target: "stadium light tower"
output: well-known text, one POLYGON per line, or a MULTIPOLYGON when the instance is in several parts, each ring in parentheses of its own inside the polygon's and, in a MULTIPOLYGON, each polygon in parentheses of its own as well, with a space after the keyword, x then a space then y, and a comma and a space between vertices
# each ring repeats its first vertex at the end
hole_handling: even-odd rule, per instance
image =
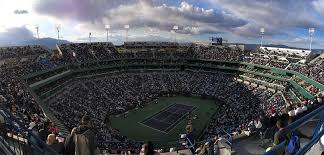
POLYGON ((60 36, 59 35, 60 29, 60 25, 56 25, 57 35, 57 42, 59 45, 60 36))
POLYGON ((128 40, 128 32, 130 28, 130 25, 124 25, 124 27, 126 30, 126 38, 125 39, 127 43, 128 40))
POLYGON ((35 30, 36 28, 37 38, 39 42, 39 26, 37 26, 36 25, 35 30))
POLYGON ((91 43, 91 32, 89 32, 89 43, 91 43))
POLYGON ((310 42, 310 53, 312 49, 312 45, 313 35, 315 32, 315 28, 309 28, 310 42))
POLYGON ((265 28, 263 27, 260 28, 261 38, 261 46, 259 47, 263 47, 263 39, 265 31, 265 28))
POLYGON ((109 33, 110 25, 105 25, 106 35, 107 39, 107 43, 109 40, 109 33))
POLYGON ((176 31, 180 28, 176 25, 174 26, 173 27, 174 32, 175 42, 177 41, 176 36, 176 31))

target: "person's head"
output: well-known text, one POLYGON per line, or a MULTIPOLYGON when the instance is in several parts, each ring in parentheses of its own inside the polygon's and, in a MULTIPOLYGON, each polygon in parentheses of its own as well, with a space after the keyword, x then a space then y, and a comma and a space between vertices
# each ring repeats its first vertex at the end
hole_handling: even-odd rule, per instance
POLYGON ((318 103, 322 103, 323 101, 324 92, 323 92, 319 94, 317 98, 318 103))
POLYGON ((3 95, 0 95, 0 105, 5 102, 5 99, 3 95))
POLYGON ((71 130, 71 134, 75 133, 77 129, 77 127, 75 127, 71 130))
POLYGON ((188 123, 188 125, 191 125, 192 124, 192 120, 189 120, 188 123))
POLYGON ((43 129, 44 129, 48 130, 50 126, 50 123, 46 121, 46 122, 43 123, 43 129))
POLYGON ((49 145, 55 144, 57 141, 56 142, 56 138, 55 134, 49 134, 47 138, 46 144, 47 143, 49 145))
POLYGON ((303 106, 308 104, 308 100, 305 100, 302 104, 303 106))
POLYGON ((294 119, 290 117, 288 120, 288 125, 292 124, 294 121, 294 119))
POLYGON ((91 120, 89 116, 88 115, 84 115, 81 120, 81 125, 88 126, 86 127, 91 127, 92 125, 91 124, 91 120))
POLYGON ((31 130, 34 129, 36 127, 36 123, 35 122, 31 122, 29 125, 29 128, 27 128, 31 130))
POLYGON ((16 112, 17 110, 16 106, 17 105, 13 104, 11 106, 11 112, 16 112))
POLYGON ((205 148, 208 148, 209 146, 209 142, 206 142, 204 145, 205 148))
POLYGON ((288 114, 287 108, 282 108, 281 112, 282 110, 282 114, 288 114))
POLYGON ((277 120, 276 125, 276 127, 280 129, 283 128, 284 128, 284 122, 283 124, 282 120, 277 120))
POLYGON ((192 131, 192 125, 187 125, 186 127, 186 131, 187 133, 191 133, 192 131))
POLYGON ((153 143, 150 141, 149 141, 145 144, 144 145, 144 155, 154 155, 155 152, 154 149, 153 143))

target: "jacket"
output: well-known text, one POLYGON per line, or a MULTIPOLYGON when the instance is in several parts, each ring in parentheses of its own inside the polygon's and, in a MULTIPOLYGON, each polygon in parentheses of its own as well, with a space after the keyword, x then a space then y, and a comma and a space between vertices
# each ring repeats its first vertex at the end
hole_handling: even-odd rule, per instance
POLYGON ((99 154, 99 150, 97 147, 96 139, 95 137, 95 133, 89 128, 85 126, 79 126, 76 130, 74 134, 73 139, 75 146, 75 155, 97 155, 99 154))

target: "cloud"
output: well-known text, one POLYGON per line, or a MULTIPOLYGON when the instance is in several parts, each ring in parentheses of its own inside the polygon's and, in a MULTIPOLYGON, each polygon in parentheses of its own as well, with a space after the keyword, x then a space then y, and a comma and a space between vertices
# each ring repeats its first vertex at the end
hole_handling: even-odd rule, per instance
MULTIPOLYGON (((292 47, 297 47, 302 48, 309 49, 310 38, 309 40, 309 38, 297 37, 293 37, 288 40, 280 39, 276 39, 272 40, 272 44, 282 44, 292 47)), ((316 49, 316 47, 322 48, 323 46, 324 48, 324 40, 318 39, 315 38, 312 43, 312 47, 316 49)))
POLYGON ((322 15, 324 15, 324 0, 315 0, 317 1, 313 1, 312 4, 316 11, 320 13, 322 15))
MULTIPOLYGON (((229 40, 239 40, 256 43, 260 36, 259 32, 261 27, 265 27, 266 33, 265 40, 276 39, 280 41, 291 40, 300 36, 305 38, 309 27, 316 27, 316 34, 322 34, 324 25, 324 21, 321 19, 324 15, 324 0, 225 0, 128 0, 43 0, 41 1, 35 1, 33 12, 39 15, 44 15, 48 17, 55 18, 55 22, 66 23, 72 27, 78 27, 75 30, 81 34, 86 34, 91 31, 98 37, 104 38, 105 32, 104 28, 107 23, 111 26, 111 33, 117 33, 124 34, 123 26, 129 24, 131 28, 130 32, 140 38, 143 38, 143 29, 147 28, 148 34, 151 28, 153 33, 168 36, 174 25, 178 25, 180 29, 176 31, 186 37, 195 38, 203 37, 208 38, 207 34, 222 36, 229 40)), ((304 44, 301 42, 294 42, 297 44, 304 44)), ((117 37, 112 35, 111 39, 117 37)), ((118 39, 122 40, 123 36, 118 39)))
POLYGON ((38 13, 53 16, 57 18, 64 19, 83 21, 93 21, 105 15, 107 11, 108 10, 121 6, 121 5, 132 4, 138 0, 42 0, 44 1, 39 1, 35 4, 34 8, 38 13))
POLYGON ((12 45, 16 45, 22 42, 27 41, 33 39, 35 39, 32 32, 24 26, 20 27, 17 27, 9 28, 2 32, 0 32, 0 45, 3 46, 12 45))
POLYGON ((180 29, 176 32, 188 34, 217 33, 227 31, 233 28, 244 26, 246 21, 225 12, 219 10, 202 8, 186 2, 181 2, 179 6, 172 6, 165 4, 156 3, 152 0, 111 0, 107 1, 101 0, 47 0, 45 1, 39 1, 35 8, 36 12, 54 17, 59 19, 74 20, 80 21, 85 28, 92 29, 103 30, 105 24, 109 23, 113 29, 122 29, 123 25, 128 24, 133 28, 149 27, 161 29, 160 30, 169 32, 174 25, 178 25, 180 29))
POLYGON ((241 35, 253 36, 258 36, 258 34, 260 27, 265 27, 268 35, 281 34, 287 29, 292 28, 298 28, 307 29, 310 27, 318 27, 323 26, 323 21, 319 20, 310 10, 313 10, 312 0, 284 0, 286 1, 278 0, 247 0, 243 1, 239 0, 210 0, 210 3, 215 5, 219 7, 229 13, 244 20, 248 21, 249 24, 243 26, 233 30, 234 33, 241 35), (272 32, 270 34, 268 32, 272 32))
POLYGON ((16 10, 15 9, 14 14, 28 14, 28 11, 26 10, 16 10))

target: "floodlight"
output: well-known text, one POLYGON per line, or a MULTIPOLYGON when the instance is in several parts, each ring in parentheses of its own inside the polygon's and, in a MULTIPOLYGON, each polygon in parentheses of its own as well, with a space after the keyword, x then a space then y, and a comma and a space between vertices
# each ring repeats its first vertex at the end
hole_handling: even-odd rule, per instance
POLYGON ((312 49, 312 45, 313 35, 315 32, 315 28, 309 28, 310 42, 310 52, 312 49))
POLYGON ((173 26, 174 38, 175 43, 176 41, 176 30, 178 30, 180 28, 176 25, 173 26))
POLYGON ((263 36, 264 38, 265 29, 266 28, 262 27, 260 29, 261 36, 261 40, 260 47, 263 47, 263 36))
POLYGON ((110 25, 105 25, 105 29, 107 30, 111 28, 110 25))
POLYGON ((311 35, 315 32, 315 28, 309 28, 309 34, 311 34, 311 35))
POLYGON ((59 31, 61 27, 60 24, 57 24, 55 27, 57 31, 59 31))
POLYGON ((37 37, 39 41, 39 26, 36 26, 35 28, 37 33, 37 37))
POLYGON ((91 44, 91 32, 89 32, 89 41, 91 44))
POLYGON ((126 36, 125 40, 128 41, 128 31, 130 27, 128 24, 126 25, 124 25, 124 27, 126 30, 126 36))
POLYGON ((263 27, 261 28, 260 29, 260 33, 263 34, 265 33, 265 28, 263 27))
POLYGON ((109 24, 107 24, 106 26, 105 24, 106 33, 107 37, 106 35, 107 39, 107 43, 109 40, 109 29, 111 28, 109 24))
POLYGON ((59 37, 60 27, 61 27, 60 24, 57 24, 55 27, 57 31, 57 44, 59 44, 60 36, 59 37))

